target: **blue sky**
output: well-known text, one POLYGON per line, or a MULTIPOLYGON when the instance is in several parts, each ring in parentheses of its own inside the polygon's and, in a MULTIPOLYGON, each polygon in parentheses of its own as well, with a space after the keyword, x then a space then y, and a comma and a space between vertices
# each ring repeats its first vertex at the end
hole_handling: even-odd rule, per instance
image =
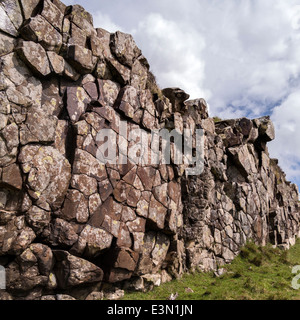
POLYGON ((279 164, 287 174, 287 178, 300 186, 300 0, 172 0, 84 0, 62 0, 67 4, 80 4, 88 11, 93 14, 95 27, 101 27, 112 32, 119 30, 132 34, 150 63, 151 67, 161 87, 178 86, 186 90, 194 98, 204 98, 208 102, 211 116, 218 116, 222 118, 235 118, 245 116, 252 118, 270 114, 276 129, 276 140, 269 144, 270 157, 279 158, 279 164))

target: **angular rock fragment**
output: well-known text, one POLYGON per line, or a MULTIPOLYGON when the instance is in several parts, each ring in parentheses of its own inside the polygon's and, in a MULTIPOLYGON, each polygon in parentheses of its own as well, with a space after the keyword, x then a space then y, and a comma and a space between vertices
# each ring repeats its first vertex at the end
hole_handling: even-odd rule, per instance
POLYGON ((75 231, 72 225, 72 224, 69 223, 61 219, 57 218, 52 223, 50 227, 50 232, 48 240, 51 245, 55 247, 55 246, 66 247, 70 247, 78 240, 78 236, 75 231))
POLYGON ((65 12, 67 8, 67 7, 64 3, 59 0, 52 0, 53 4, 58 8, 59 8, 60 11, 64 14, 65 14, 65 12))
POLYGON ((147 66, 144 65, 140 59, 136 59, 132 67, 130 85, 139 90, 145 90, 147 86, 148 73, 148 69, 147 66))
POLYGON ((55 135, 57 123, 57 118, 51 115, 47 115, 47 113, 41 108, 32 107, 27 114, 26 122, 21 126, 20 133, 20 141, 23 146, 31 142, 37 142, 44 143, 53 142, 55 139, 55 135))
POLYGON ((45 147, 33 145, 27 145, 20 150, 19 160, 22 165, 23 173, 27 175, 28 190, 35 199, 38 204, 47 210, 50 208, 57 209, 62 205, 68 188, 71 176, 71 168, 67 159, 61 155, 58 151, 51 147, 45 147))
POLYGON ((7 14, 7 13, 1 5, 0 7, 0 30, 12 36, 17 36, 18 32, 16 28, 12 22, 7 14))
POLYGON ((246 118, 242 118, 238 123, 238 129, 244 136, 248 137, 250 134, 253 127, 253 125, 252 121, 246 118))
MULTIPOLYGON (((105 59, 105 60, 112 77, 116 79, 116 82, 120 83, 122 85, 126 85, 130 83, 130 78, 131 74, 129 68, 126 67, 121 64, 116 60, 109 58, 105 59)), ((105 69, 104 75, 105 75, 107 71, 105 69)))
POLYGON ((62 31, 63 21, 64 16, 62 12, 60 11, 58 7, 49 0, 44 0, 43 3, 43 7, 41 13, 42 16, 54 27, 60 32, 62 31))
POLYGON ((22 11, 24 15, 24 19, 26 20, 33 16, 35 11, 36 11, 37 7, 38 3, 39 5, 40 0, 20 0, 21 8, 22 6, 22 11))
POLYGON ((41 259, 38 259, 30 249, 28 249, 22 253, 22 255, 9 265, 7 269, 7 280, 8 288, 11 292, 22 293, 24 294, 27 290, 32 290, 32 293, 38 290, 37 286, 46 286, 48 281, 48 276, 41 274, 38 267, 38 263, 42 261, 41 259))
POLYGON ((180 210, 176 204, 172 199, 170 202, 169 209, 166 216, 165 225, 165 232, 167 233, 176 234, 178 227, 180 227, 180 224, 178 220, 180 210))
POLYGON ((85 151, 80 149, 76 149, 75 153, 75 157, 73 165, 73 173, 76 174, 84 174, 96 179, 98 181, 102 181, 106 179, 107 177, 107 173, 104 165, 94 157, 92 155, 85 151))
POLYGON ((149 201, 148 201, 143 197, 143 193, 140 199, 137 204, 137 207, 136 212, 138 215, 143 217, 146 218, 148 217, 149 209, 149 201))
POLYGON ((85 285, 101 281, 103 277, 103 272, 100 268, 86 260, 73 256, 65 251, 57 250, 53 252, 56 260, 55 270, 55 274, 57 279, 58 287, 62 289, 72 288, 72 287, 81 285, 85 285))
POLYGON ((143 241, 143 245, 141 249, 141 257, 140 257, 136 272, 134 272, 138 275, 150 273, 152 272, 153 266, 151 259, 151 253, 155 246, 156 240, 156 233, 152 231, 145 233, 143 241))
POLYGON ((179 112, 184 109, 184 100, 185 102, 188 98, 189 100, 189 95, 179 88, 165 88, 162 92, 170 101, 172 104, 173 108, 173 112, 179 112))
POLYGON ((201 99, 197 99, 185 101, 185 104, 187 108, 190 115, 194 118, 196 123, 200 123, 203 118, 204 120, 208 118, 208 109, 206 101, 202 98, 201 99))
POLYGON ((74 5, 68 8, 69 12, 66 13, 68 14, 70 21, 71 21, 79 27, 83 29, 87 34, 89 36, 93 33, 95 33, 93 26, 93 18, 91 14, 85 10, 82 6, 78 5, 74 5))
POLYGON ((112 220, 114 219, 110 216, 105 214, 104 219, 102 225, 103 228, 109 233, 115 237, 118 238, 117 243, 117 245, 120 241, 119 240, 123 241, 125 239, 119 239, 119 234, 122 232, 123 224, 121 229, 121 225, 120 221, 116 220, 112 220))
POLYGON ((153 182, 155 177, 156 171, 153 167, 139 167, 137 171, 137 173, 142 182, 145 189, 145 190, 149 191, 151 190, 153 186, 153 182))
POLYGON ((26 24, 21 28, 20 32, 24 39, 31 41, 40 43, 46 50, 52 51, 59 52, 62 45, 62 35, 45 19, 40 15, 38 15, 33 18, 30 18, 26 24))
POLYGON ((14 48, 16 44, 16 39, 0 31, 0 57, 8 54, 12 52, 13 52, 14 48))
POLYGON ((128 184, 123 181, 119 182, 114 190, 114 197, 120 202, 127 202, 128 206, 136 207, 141 195, 141 191, 136 189, 132 186, 128 184))
POLYGON ((13 164, 4 168, 3 169, 1 182, 8 185, 9 186, 19 190, 21 190, 23 182, 20 170, 18 166, 19 165, 13 164))
POLYGON ((138 232, 145 232, 146 219, 145 219, 138 217, 138 218, 132 221, 127 222, 126 224, 128 228, 131 233, 138 232))
POLYGON ((83 87, 93 101, 97 101, 98 99, 99 98, 97 85, 93 82, 90 82, 85 84, 84 83, 83 87))
POLYGON ((110 45, 111 33, 106 30, 105 30, 101 28, 96 28, 97 36, 100 40, 103 51, 102 51, 105 58, 113 57, 112 56, 110 48, 110 45))
POLYGON ((87 94, 83 88, 79 87, 68 87, 66 92, 67 100, 67 108, 70 118, 73 122, 77 122, 85 111, 87 107, 87 105, 90 100, 89 96, 87 94))
POLYGON ((135 212, 130 208, 128 207, 123 207, 122 211, 122 215, 121 220, 126 223, 126 222, 130 222, 135 220, 136 218, 135 212))
POLYGON ((32 75, 30 71, 22 61, 21 61, 16 53, 11 53, 1 57, 2 70, 3 74, 3 75, 7 77, 15 86, 19 86, 26 83, 28 80, 32 75))
POLYGON ((17 30, 19 29, 23 22, 23 19, 21 10, 20 5, 18 0, 6 0, 1 3, 1 5, 4 9, 12 23, 16 29, 17 30))
POLYGON ((26 220, 29 225, 36 233, 37 234, 41 234, 45 228, 49 226, 51 219, 51 213, 40 208, 35 206, 32 206, 28 211, 26 214, 26 220))
POLYGON ((104 58, 99 58, 98 62, 97 63, 96 67, 94 71, 94 76, 99 79, 106 80, 113 80, 113 77, 109 68, 108 64, 104 58))
POLYGON ((176 203, 178 203, 180 199, 181 191, 180 185, 177 183, 173 181, 171 181, 168 185, 168 196, 176 203))
POLYGON ((98 193, 95 194, 89 197, 89 210, 90 216, 93 216, 97 211, 100 207, 102 203, 100 196, 98 193))
POLYGON ((77 72, 76 71, 70 64, 65 61, 64 76, 69 79, 73 81, 76 81, 80 78, 80 74, 77 72))
POLYGON ((103 292, 93 292, 91 293, 87 296, 85 300, 92 301, 96 301, 94 300, 100 301, 98 300, 103 300, 104 297, 103 292))
POLYGON ((46 115, 59 117, 62 111, 63 107, 63 100, 60 94, 59 85, 59 79, 55 77, 53 78, 52 78, 47 81, 43 81, 42 88, 41 108, 46 115))
POLYGON ((90 39, 91 44, 91 48, 93 56, 99 57, 103 58, 103 46, 101 40, 98 36, 94 35, 92 35, 90 39))
POLYGON ((65 66, 65 61, 63 57, 52 51, 48 51, 47 53, 51 68, 54 72, 54 73, 58 75, 62 75, 64 74, 65 66))
MULTIPOLYGON (((121 218, 122 208, 123 208, 121 204, 115 201, 114 201, 113 197, 109 197, 98 209, 91 218, 88 223, 92 226, 99 228, 104 226, 104 223, 108 223, 107 222, 106 216, 110 217, 112 221, 119 221, 121 218)), ((110 232, 111 232, 111 228, 106 229, 110 232)))
POLYGON ((120 223, 119 233, 117 235, 117 244, 116 242, 117 247, 122 248, 131 248, 132 246, 132 241, 130 233, 128 228, 124 223, 120 223))
POLYGON ((73 175, 72 179, 71 180, 71 185, 73 188, 78 190, 83 193, 84 196, 89 196, 96 193, 97 191, 97 183, 96 179, 89 177, 85 175, 73 175))
POLYGON ((7 222, 4 226, 0 225, 0 255, 10 254, 11 255, 19 255, 33 242, 36 237, 36 235, 33 230, 26 225, 24 216, 20 216, 12 218, 8 223, 7 222))
POLYGON ((256 119, 255 122, 257 126, 259 129, 259 134, 262 140, 267 142, 271 141, 275 139, 275 131, 274 126, 272 122, 269 117, 261 117, 263 118, 256 119))
POLYGON ((99 183, 99 190, 101 198, 102 201, 104 202, 113 192, 113 188, 109 180, 107 179, 100 182, 99 183))
POLYGON ((112 261, 115 261, 114 265, 113 263, 113 268, 110 272, 108 279, 109 282, 113 283, 121 281, 130 278, 136 266, 138 258, 138 255, 134 252, 128 249, 119 249, 114 252, 113 253, 112 261))
POLYGON ((38 264, 39 271, 41 275, 49 276, 51 271, 54 264, 53 254, 50 248, 45 245, 37 243, 30 245, 30 246, 25 252, 30 250, 35 256, 38 264))
POLYGON ((82 254, 88 258, 95 258, 106 250, 110 248, 112 242, 113 236, 105 230, 100 228, 93 227, 88 224, 83 230, 79 236, 78 243, 74 246, 72 250, 77 253, 82 254))
POLYGON ((79 223, 85 223, 89 220, 88 202, 87 200, 82 193, 77 190, 68 190, 61 213, 61 217, 66 220, 69 221, 76 221, 79 223))
POLYGON ((12 86, 8 88, 6 92, 8 100, 12 103, 17 105, 26 107, 30 107, 31 103, 27 96, 25 96, 23 92, 25 87, 21 86, 15 87, 12 86))
POLYGON ((170 242, 170 241, 168 237, 162 233, 157 233, 156 239, 156 243, 154 248, 151 254, 152 258, 152 261, 154 265, 154 272, 158 271, 159 270, 161 265, 164 261, 166 257, 169 248, 170 242))
POLYGON ((234 132, 234 130, 230 127, 228 127, 223 130, 223 133, 221 137, 223 138, 225 146, 228 147, 232 147, 236 146, 241 145, 243 140, 243 136, 242 133, 238 132, 234 132))
POLYGON ((104 107, 106 106, 113 107, 115 103, 119 93, 120 87, 118 84, 113 82, 109 80, 98 80, 98 84, 100 95, 99 100, 100 104, 104 107))
POLYGON ((14 123, 12 123, 4 128, 1 132, 0 141, 0 165, 2 166, 6 166, 12 163, 16 162, 17 151, 17 147, 19 143, 19 133, 18 126, 14 123))
POLYGON ((169 201, 167 192, 168 188, 168 184, 166 182, 164 185, 158 186, 153 189, 153 194, 156 199, 157 200, 167 208, 169 204, 169 201))
POLYGON ((111 43, 111 49, 113 53, 114 54, 115 54, 120 63, 121 63, 128 66, 128 67, 132 67, 133 63, 141 54, 141 52, 136 45, 131 35, 123 33, 119 31, 118 31, 112 36, 111 43))
POLYGON ((68 40, 68 45, 78 45, 82 47, 84 47, 86 46, 87 38, 86 33, 74 23, 70 23, 70 36, 71 36, 68 40))
POLYGON ((67 121, 63 120, 58 120, 55 133, 55 138, 54 145, 57 150, 64 156, 67 157, 66 143, 67 139, 68 131, 68 125, 67 121))
POLYGON ((246 145, 243 146, 235 148, 230 148, 228 149, 231 154, 234 158, 237 164, 247 176, 251 174, 252 173, 256 172, 256 168, 253 157, 249 152, 249 151, 246 145))
POLYGON ((68 52, 67 54, 69 63, 81 74, 87 74, 92 72, 96 65, 97 61, 93 56, 91 50, 87 49, 86 48, 79 45, 72 45, 68 47, 68 52))
POLYGON ((150 201, 149 210, 148 220, 157 228, 162 230, 163 229, 164 229, 165 218, 167 213, 167 208, 164 206, 153 197, 155 196, 152 196, 150 201))
POLYGON ((133 118, 135 113, 140 107, 139 99, 138 98, 137 91, 134 87, 126 86, 125 88, 121 89, 120 94, 121 98, 120 99, 119 106, 119 110, 121 110, 125 115, 126 116, 130 118, 133 118))

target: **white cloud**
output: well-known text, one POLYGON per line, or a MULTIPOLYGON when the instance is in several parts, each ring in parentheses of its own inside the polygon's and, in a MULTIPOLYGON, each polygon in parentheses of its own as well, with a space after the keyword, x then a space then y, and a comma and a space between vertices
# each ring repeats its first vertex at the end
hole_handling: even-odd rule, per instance
MULTIPOLYGON (((292 45, 300 48, 298 40, 293 39, 293 28, 286 12, 289 6, 281 1, 248 1, 238 2, 229 0, 213 8, 211 14, 216 24, 207 25, 206 39, 207 45, 203 58, 206 64, 206 84, 212 91, 211 105, 215 112, 223 113, 229 104, 235 107, 243 107, 245 113, 251 113, 254 104, 261 107, 260 113, 265 113, 268 106, 284 98, 289 91, 289 78, 299 71, 300 65, 298 56, 291 57, 289 51, 292 45)), ((256 116, 258 110, 252 115, 256 116)))
POLYGON ((299 127, 300 119, 300 91, 297 91, 290 94, 286 100, 280 105, 275 108, 272 115, 272 119, 274 123, 276 131, 276 140, 270 144, 269 147, 271 155, 280 159, 280 164, 286 173, 288 178, 292 180, 297 180, 300 176, 300 125, 299 127))
POLYGON ((115 32, 119 30, 123 30, 121 29, 123 28, 114 22, 112 20, 109 15, 101 12, 102 11, 97 11, 93 16, 94 26, 96 27, 100 27, 110 32, 115 32))
POLYGON ((205 42, 203 37, 199 34, 184 28, 180 22, 171 21, 156 13, 147 15, 144 20, 140 22, 136 29, 132 31, 135 37, 136 43, 143 45, 143 51, 147 58, 152 62, 151 66, 154 74, 158 75, 158 82, 163 87, 180 87, 184 89, 193 97, 206 96, 210 95, 209 91, 204 89, 204 71, 205 65, 204 61, 199 58, 205 47, 205 42))

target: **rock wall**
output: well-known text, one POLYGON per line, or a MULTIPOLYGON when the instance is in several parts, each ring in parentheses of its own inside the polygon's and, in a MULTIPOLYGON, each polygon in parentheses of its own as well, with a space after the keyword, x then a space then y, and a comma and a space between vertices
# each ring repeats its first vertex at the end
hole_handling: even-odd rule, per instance
POLYGON ((79 5, 66 6, 58 0, 5 0, 0 2, 0 263, 6 269, 6 290, 0 290, 0 299, 98 299, 105 295, 110 298, 113 287, 143 291, 179 276, 190 268, 214 270, 233 259, 248 239, 264 245, 268 242, 285 247, 293 244, 299 233, 299 198, 296 186, 287 182, 276 161, 269 158, 266 143, 274 138, 274 127, 267 117, 253 120, 243 119, 216 122, 208 117, 206 102, 202 99, 187 101, 190 96, 178 88, 159 89, 146 59, 130 35, 118 32, 112 34, 102 29, 94 29, 92 16, 79 5), (194 133, 193 145, 195 149, 195 130, 202 128, 204 132, 204 172, 200 175, 186 176, 187 165, 175 164, 173 151, 171 155, 171 164, 152 164, 147 153, 141 153, 146 144, 141 142, 141 135, 132 135, 135 129, 140 129, 144 138, 151 142, 151 130, 163 128, 181 133, 188 128, 194 133), (116 164, 103 164, 99 159, 99 151, 103 145, 97 135, 104 129, 111 129, 112 136, 107 144, 116 146, 116 164), (124 147, 130 148, 129 161, 138 156, 139 160, 120 164, 124 154, 124 147))
POLYGON ((215 269, 226 263, 230 263, 239 252, 240 248, 250 240, 264 246, 267 242, 287 250, 294 243, 299 235, 299 196, 297 186, 285 180, 285 175, 280 168, 276 159, 270 159, 266 143, 275 137, 273 125, 268 116, 258 119, 251 120, 244 118, 240 119, 220 121, 216 123, 211 119, 201 120, 206 132, 205 157, 205 169, 201 176, 194 176, 182 179, 182 187, 185 227, 182 234, 186 244, 187 264, 189 268, 199 267, 203 270, 215 269))

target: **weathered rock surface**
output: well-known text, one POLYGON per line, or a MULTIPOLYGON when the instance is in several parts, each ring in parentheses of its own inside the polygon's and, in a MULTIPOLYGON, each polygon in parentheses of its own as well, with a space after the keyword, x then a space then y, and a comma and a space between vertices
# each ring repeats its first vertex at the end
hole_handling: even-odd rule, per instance
POLYGON ((31 70, 39 76, 45 76, 49 75, 51 71, 50 68, 48 58, 46 52, 43 47, 39 44, 32 41, 20 41, 19 48, 18 46, 17 51, 23 61, 28 65, 31 70))
POLYGON ((58 287, 62 289, 66 289, 71 287, 75 287, 101 281, 103 277, 103 272, 100 268, 86 260, 73 256, 67 252, 57 250, 59 251, 54 251, 55 259, 56 257, 55 273, 57 280, 58 287))
POLYGON ((215 270, 224 264, 232 261, 246 241, 252 240, 261 245, 268 243, 286 248, 294 244, 299 234, 299 194, 296 186, 287 181, 276 160, 269 157, 267 143, 275 138, 274 126, 268 117, 251 120, 246 118, 225 120, 215 123, 208 115, 207 105, 204 99, 189 100, 189 95, 178 87, 159 90, 146 59, 130 35, 118 31, 112 34, 100 28, 94 29, 92 16, 79 5, 65 6, 60 0, 2 0, 0 6, 0 262, 6 269, 7 290, 0 293, 0 299, 57 300, 120 298, 125 292, 121 289, 145 291, 181 275, 189 269, 215 270), (196 146, 195 131, 198 127, 204 129, 203 172, 199 175, 186 175, 189 165, 176 163, 174 142, 170 143, 171 163, 163 163, 159 147, 153 154, 149 153, 151 129, 166 129, 166 133, 181 134, 186 128, 191 130, 191 150, 196 146), (111 129, 109 137, 101 139, 102 129, 111 129), (108 153, 108 146, 115 147, 115 152, 108 153), (100 160, 105 158, 116 161, 107 163, 100 160))
POLYGON ((214 130, 206 131, 205 156, 205 168, 203 174, 199 176, 193 176, 183 180, 183 198, 185 231, 183 229, 183 237, 190 242, 187 248, 187 254, 189 258, 189 268, 200 267, 204 270, 216 269, 220 265, 231 262, 238 253, 240 249, 247 241, 252 240, 259 244, 264 245, 269 242, 287 248, 294 244, 299 234, 299 216, 298 191, 297 186, 285 180, 285 176, 279 167, 277 160, 269 158, 266 142, 274 139, 274 128, 271 121, 267 116, 259 119, 249 120, 245 118, 241 119, 220 121, 213 125, 214 130))

